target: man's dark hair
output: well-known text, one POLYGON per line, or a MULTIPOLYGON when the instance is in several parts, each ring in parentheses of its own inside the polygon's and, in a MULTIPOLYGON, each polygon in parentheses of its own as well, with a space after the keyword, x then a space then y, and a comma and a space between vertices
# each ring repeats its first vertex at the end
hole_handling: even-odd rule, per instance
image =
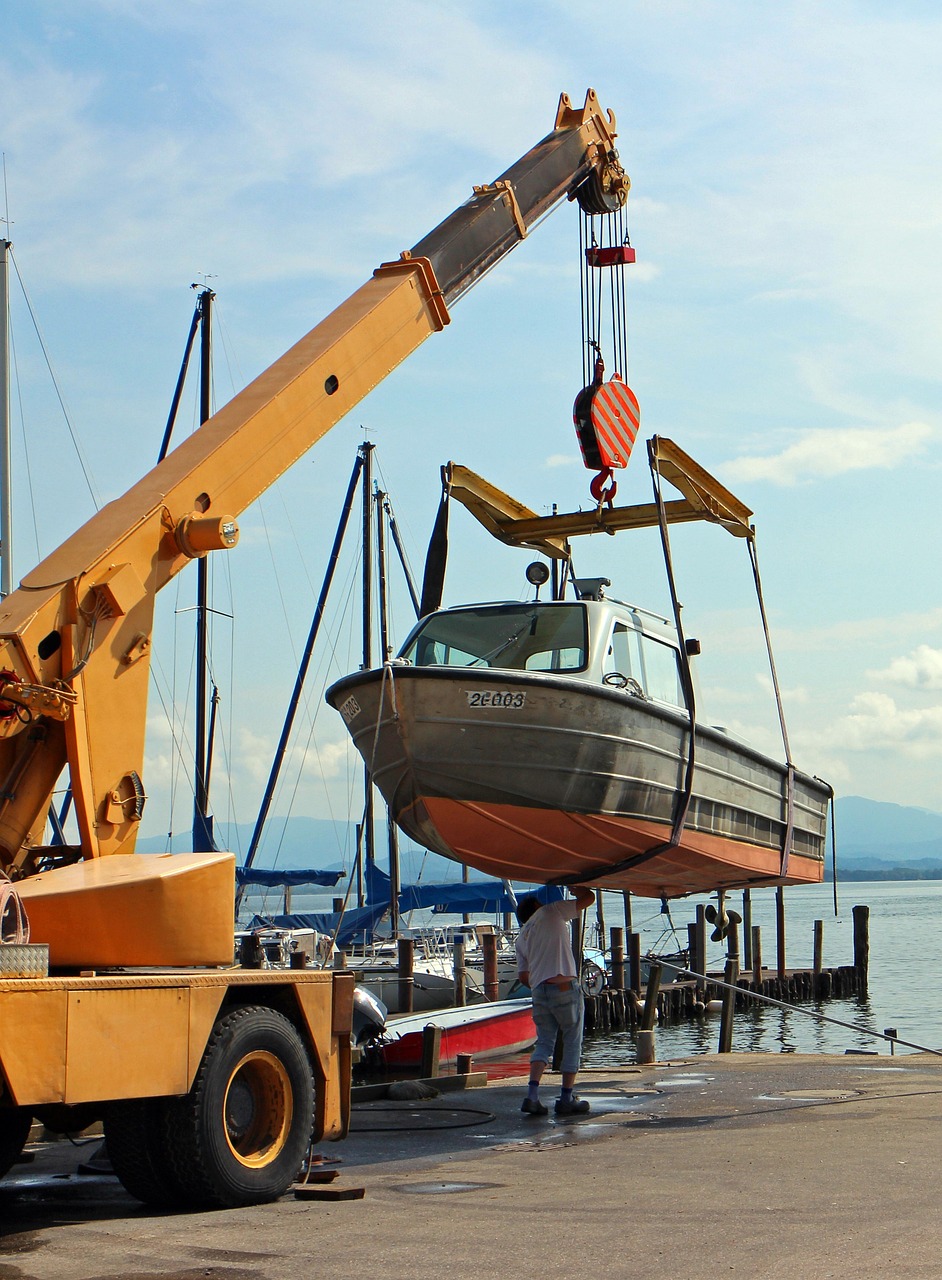
POLYGON ((543 905, 537 896, 530 895, 520 900, 517 905, 515 914, 520 925, 525 924, 536 912, 543 905))

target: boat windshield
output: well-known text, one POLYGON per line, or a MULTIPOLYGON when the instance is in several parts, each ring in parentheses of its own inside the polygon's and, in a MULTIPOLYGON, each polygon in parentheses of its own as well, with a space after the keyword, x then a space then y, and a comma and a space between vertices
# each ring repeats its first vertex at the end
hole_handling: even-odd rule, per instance
POLYGON ((579 671, 587 666, 587 625, 585 608, 580 604, 561 604, 543 605, 530 603, 457 609, 432 615, 411 638, 400 656, 417 666, 466 666, 538 671, 579 671))

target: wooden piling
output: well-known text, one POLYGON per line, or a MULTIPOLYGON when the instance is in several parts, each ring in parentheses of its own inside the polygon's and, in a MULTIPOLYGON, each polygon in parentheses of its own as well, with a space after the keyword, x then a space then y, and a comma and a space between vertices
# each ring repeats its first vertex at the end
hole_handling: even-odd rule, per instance
POLYGON ((497 1001, 499 994, 498 961, 497 935, 492 933, 483 935, 482 941, 483 949, 484 975, 484 986, 486 999, 490 1001, 497 1001))
POLYGON ((397 945, 398 957, 398 1013, 411 1013, 413 1009, 414 944, 412 938, 400 938, 397 945))
POLYGON ((853 929, 854 967, 858 974, 862 993, 866 995, 868 983, 869 957, 869 907, 864 905, 855 905, 853 909, 853 929))
POLYGON ((743 970, 752 970, 752 933, 751 890, 747 888, 743 890, 742 899, 743 931, 743 970))
POLYGON ((813 989, 816 998, 820 998, 823 987, 823 950, 824 924, 823 920, 815 920, 813 926, 813 989))
POLYGON ((440 1068, 441 1028, 433 1025, 427 1025, 423 1030, 421 1077, 426 1080, 438 1076, 440 1068))
POLYGON ((467 990, 467 971, 466 967, 465 944, 463 936, 453 943, 454 1004, 457 1008, 466 1006, 467 990))
POLYGON ((626 968, 625 958, 624 929, 617 927, 612 927, 610 931, 610 956, 611 986, 618 991, 625 988, 626 968))
POLYGON ((730 957, 726 962, 724 976, 725 985, 722 995, 722 1007, 718 1053, 730 1053, 732 1049, 732 1036, 736 994, 735 988, 738 982, 739 972, 738 958, 730 957))
POLYGON ((656 1059, 655 1032, 651 1030, 639 1030, 636 1039, 636 1046, 637 1062, 642 1065, 649 1065, 654 1063, 656 1059))
POLYGON ((658 998, 660 987, 662 968, 660 964, 652 963, 649 968, 649 974, 647 983, 645 1000, 641 1023, 641 1031, 653 1031, 658 1005, 658 998))
POLYGON ((776 919, 777 973, 780 981, 785 980, 786 970, 786 929, 784 889, 781 885, 776 888, 776 919))
POLYGON ((706 942, 707 936, 705 910, 705 904, 700 903, 696 908, 695 935, 696 942, 695 950, 697 964, 693 965, 695 972, 706 974, 706 962, 707 953, 706 942))
POLYGON ((762 959, 761 936, 761 927, 757 925, 751 928, 751 952, 753 981, 757 989, 761 987, 762 979, 762 959))
POLYGON ((629 935, 629 980, 631 989, 639 993, 642 989, 641 970, 641 943, 640 934, 631 931, 629 935))

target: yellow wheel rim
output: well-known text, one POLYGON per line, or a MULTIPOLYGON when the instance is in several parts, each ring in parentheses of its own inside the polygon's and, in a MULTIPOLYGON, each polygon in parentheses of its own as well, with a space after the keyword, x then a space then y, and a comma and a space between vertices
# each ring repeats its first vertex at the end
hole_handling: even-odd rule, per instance
POLYGON ((258 1050, 244 1056, 232 1072, 226 1087, 224 1106, 224 1125, 227 1143, 234 1158, 247 1168, 263 1168, 277 1159, 286 1144, 293 1120, 293 1095, 287 1071, 279 1058, 269 1052, 258 1050))

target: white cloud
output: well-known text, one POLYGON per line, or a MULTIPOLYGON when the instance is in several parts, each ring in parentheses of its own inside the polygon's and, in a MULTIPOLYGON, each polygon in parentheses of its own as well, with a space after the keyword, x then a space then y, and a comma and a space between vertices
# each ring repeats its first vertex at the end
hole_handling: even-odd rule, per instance
POLYGON ((884 670, 867 672, 871 678, 915 689, 937 690, 942 689, 942 649, 935 649, 925 644, 921 644, 908 655, 895 658, 884 670))
POLYGON ((849 713, 835 725, 834 742, 849 751, 878 751, 890 748, 915 758, 942 755, 942 705, 917 709, 903 709, 886 693, 870 691, 859 694, 853 701, 849 713))
POLYGON ((927 444, 937 433, 925 422, 910 422, 889 430, 866 428, 845 428, 809 431, 779 453, 763 457, 742 457, 723 464, 718 468, 726 479, 733 481, 765 480, 786 486, 816 478, 835 476, 858 470, 895 468, 923 453, 927 444))

